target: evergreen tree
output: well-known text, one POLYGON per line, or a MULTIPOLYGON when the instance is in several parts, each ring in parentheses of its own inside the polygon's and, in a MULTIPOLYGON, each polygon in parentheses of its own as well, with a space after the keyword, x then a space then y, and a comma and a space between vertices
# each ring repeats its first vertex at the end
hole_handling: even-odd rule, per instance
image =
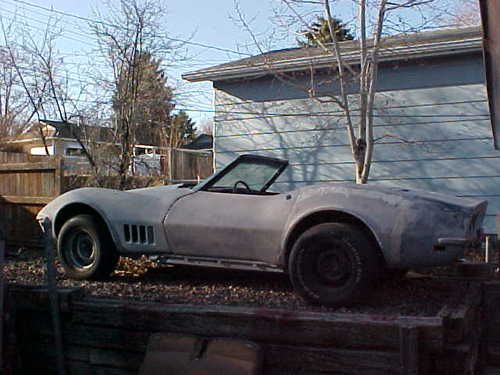
MULTIPOLYGON (((332 43, 332 40, 327 20, 326 18, 319 16, 315 22, 313 22, 309 30, 303 31, 301 33, 306 38, 298 41, 299 46, 304 47, 314 47, 319 45, 318 41, 324 44, 332 43)), ((354 36, 350 33, 350 29, 346 28, 346 26, 340 19, 332 18, 331 22, 338 41, 353 40, 354 36)))
POLYGON ((186 112, 182 110, 175 114, 171 117, 170 126, 170 132, 169 142, 171 147, 178 147, 184 144, 191 142, 195 137, 195 122, 190 118, 186 112))
POLYGON ((174 107, 172 100, 173 95, 172 90, 167 84, 167 80, 166 75, 161 67, 161 61, 152 57, 148 52, 136 57, 136 61, 127 69, 123 69, 119 78, 117 88, 113 98, 113 108, 116 110, 123 106, 123 101, 134 101, 133 112, 130 113, 130 129, 134 144, 165 144, 164 138, 166 130, 168 129, 171 118, 171 112, 174 107), (136 75, 133 79, 128 75, 136 75))

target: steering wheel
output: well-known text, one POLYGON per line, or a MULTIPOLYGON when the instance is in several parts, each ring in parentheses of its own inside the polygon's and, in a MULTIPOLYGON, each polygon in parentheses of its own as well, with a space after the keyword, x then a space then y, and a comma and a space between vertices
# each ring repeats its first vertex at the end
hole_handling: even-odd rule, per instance
POLYGON ((233 186, 233 193, 236 193, 238 188, 238 185, 241 184, 243 185, 248 192, 251 192, 251 190, 247 183, 246 182, 242 180, 239 180, 235 182, 233 186))

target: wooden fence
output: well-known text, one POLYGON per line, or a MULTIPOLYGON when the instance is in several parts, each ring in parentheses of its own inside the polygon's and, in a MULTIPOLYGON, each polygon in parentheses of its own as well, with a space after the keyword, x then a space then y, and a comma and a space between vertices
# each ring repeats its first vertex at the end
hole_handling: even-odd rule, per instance
MULTIPOLYGON (((233 306, 174 305, 118 299, 91 298, 81 289, 59 290, 65 365, 69 374, 113 374, 128 375, 137 374, 145 355, 151 335, 169 333, 180 335, 192 335, 203 338, 229 338, 250 341, 258 345, 263 359, 262 374, 368 374, 372 375, 463 374, 471 375, 478 364, 479 345, 481 329, 480 308, 481 291, 477 284, 467 291, 463 304, 451 307, 445 306, 436 316, 422 317, 373 316, 368 314, 330 313, 282 310, 233 306)), ((54 336, 50 322, 48 293, 44 289, 12 286, 11 292, 16 308, 16 337, 20 374, 55 374, 54 336)))
MULTIPOLYGON (((19 153, 0 152, 0 226, 6 234, 8 248, 34 247, 41 247, 41 230, 35 218, 41 208, 63 192, 83 186, 97 186, 95 179, 91 176, 82 176, 68 175, 65 166, 66 161, 59 156, 37 156, 19 153)), ((148 177, 144 176, 128 176, 127 185, 131 188, 137 188, 167 183, 186 182, 193 182, 200 178, 208 177, 212 172, 212 158, 210 153, 194 152, 173 150, 168 169, 168 175, 148 177)), ((100 186, 114 188, 118 186, 119 180, 116 175, 100 179, 100 186)))
POLYGON ((199 179, 203 179, 209 176, 213 173, 213 158, 211 152, 196 151, 179 149, 172 149, 170 155, 171 165, 169 170, 164 175, 170 176, 170 180, 174 181, 195 181, 199 179))
POLYGON ((32 156, 33 155, 0 152, 0 224, 4 229, 6 235, 8 247, 37 247, 41 245, 41 230, 35 218, 40 209, 64 191, 62 158, 58 157, 32 156))

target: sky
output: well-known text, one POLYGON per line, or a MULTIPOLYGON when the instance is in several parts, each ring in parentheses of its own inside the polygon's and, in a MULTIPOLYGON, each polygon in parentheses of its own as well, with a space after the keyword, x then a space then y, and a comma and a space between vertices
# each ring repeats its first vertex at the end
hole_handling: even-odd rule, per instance
MULTIPOLYGON (((190 116, 199 124, 205 122, 213 117, 213 95, 210 82, 200 83, 190 83, 180 79, 183 73, 241 58, 257 51, 249 35, 235 20, 235 4, 233 0, 165 0, 167 10, 165 27, 171 37, 188 40, 193 43, 198 43, 223 49, 234 50, 240 54, 190 44, 186 44, 181 51, 187 60, 178 62, 168 68, 170 84, 176 86, 177 100, 177 109, 187 109, 190 116)), ((96 9, 105 10, 104 6, 95 1, 61 0, 28 0, 19 2, 15 0, 3 0, 0 4, 0 14, 8 20, 14 18, 18 20, 22 18, 36 34, 42 31, 49 16, 56 16, 63 31, 57 42, 57 48, 60 54, 64 56, 64 63, 68 66, 73 77, 85 77, 81 66, 97 63, 88 59, 95 42, 85 21, 57 13, 52 13, 36 6, 51 8, 57 11, 94 19, 96 9)), ((266 34, 273 26, 270 20, 277 0, 268 0, 241 0, 241 9, 247 19, 254 19, 251 24, 257 34, 266 34)), ((293 45, 293 37, 288 40, 281 41, 275 46, 278 48, 293 45)))
MULTIPOLYGON (((198 83, 190 83, 180 79, 183 73, 245 57, 259 52, 250 34, 237 21, 237 14, 234 0, 164 0, 167 10, 164 16, 165 27, 170 37, 189 41, 180 52, 187 59, 170 64, 167 70, 170 85, 175 87, 176 109, 185 109, 198 124, 203 124, 213 118, 213 92, 210 82, 198 83), (197 44, 210 46, 215 48, 202 47, 197 44)), ((15 17, 17 23, 21 18, 28 25, 35 35, 45 29, 47 18, 56 16, 63 31, 57 42, 57 50, 64 58, 64 64, 70 71, 70 78, 78 82, 85 81, 88 67, 99 67, 100 62, 94 56, 95 41, 86 21, 61 14, 63 12, 79 17, 96 19, 95 11, 106 12, 104 3, 94 0, 3 0, 0 4, 0 13, 6 21, 15 17), (57 14, 41 8, 52 8, 57 14)), ((292 28, 276 24, 279 20, 284 21, 279 16, 285 9, 281 0, 239 0, 241 11, 254 33, 262 48, 266 50, 296 46, 296 24, 292 28), (273 30, 279 31, 270 38, 273 30)), ((335 0, 335 16, 339 16, 345 21, 349 21, 354 10, 352 0, 335 0)), ((311 19, 316 15, 307 11, 315 7, 318 15, 323 10, 317 5, 305 5, 301 10, 311 19)), ((440 3, 456 1, 460 0, 442 0, 440 3)), ((119 0, 109 0, 115 4, 119 0)))

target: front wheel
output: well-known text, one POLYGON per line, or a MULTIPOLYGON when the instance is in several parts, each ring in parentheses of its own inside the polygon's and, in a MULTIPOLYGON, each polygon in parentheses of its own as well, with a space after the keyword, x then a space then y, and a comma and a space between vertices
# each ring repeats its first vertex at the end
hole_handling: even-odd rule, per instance
POLYGON ((377 249, 363 231, 355 226, 342 223, 325 223, 313 227, 303 233, 294 244, 289 259, 289 275, 295 290, 305 299, 313 303, 328 306, 348 305, 359 300, 370 288, 376 280, 382 263, 377 249))
POLYGON ((79 280, 92 279, 101 279, 109 276, 114 270, 117 264, 119 258, 109 234, 105 228, 100 227, 92 215, 78 215, 68 220, 62 227, 57 240, 57 248, 60 261, 68 277, 79 280))

